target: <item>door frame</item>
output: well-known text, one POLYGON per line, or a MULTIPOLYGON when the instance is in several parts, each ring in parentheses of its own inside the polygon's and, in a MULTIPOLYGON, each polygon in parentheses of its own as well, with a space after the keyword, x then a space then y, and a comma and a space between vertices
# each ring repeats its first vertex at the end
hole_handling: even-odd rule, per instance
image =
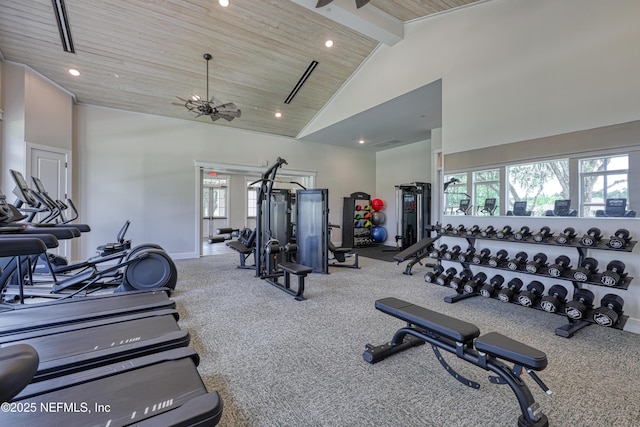
MULTIPOLYGON (((259 177, 262 175, 268 166, 260 167, 244 165, 210 162, 194 160, 195 172, 195 184, 196 197, 195 222, 196 226, 195 235, 196 253, 198 257, 202 257, 202 231, 203 227, 202 208, 202 169, 214 170, 219 173, 231 175, 236 174, 255 174, 259 177)), ((315 171, 294 170, 286 168, 282 173, 289 176, 304 177, 308 179, 309 188, 314 188, 317 172, 315 171)))

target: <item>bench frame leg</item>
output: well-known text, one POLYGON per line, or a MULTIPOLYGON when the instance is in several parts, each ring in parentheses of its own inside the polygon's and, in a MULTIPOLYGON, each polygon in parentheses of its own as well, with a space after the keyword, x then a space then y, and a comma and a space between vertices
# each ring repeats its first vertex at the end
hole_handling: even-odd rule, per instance
MULTIPOLYGON (((426 342, 431 344, 437 356, 438 352, 436 348, 442 349, 454 354, 467 361, 488 371, 494 372, 498 377, 488 377, 492 383, 509 385, 518 400, 522 414, 518 419, 518 427, 548 427, 548 419, 542 412, 539 405, 535 400, 530 390, 520 375, 523 367, 516 365, 511 368, 491 355, 480 352, 472 348, 473 343, 461 343, 450 340, 414 326, 410 325, 397 331, 390 342, 376 347, 368 344, 363 355, 364 360, 370 363, 374 363, 399 352, 426 342)), ((448 365, 442 362, 445 369, 448 365)))
POLYGON ((283 283, 278 282, 279 275, 275 277, 265 277, 266 281, 277 288, 291 295, 293 295, 295 300, 301 301, 305 300, 304 294, 304 282, 306 275, 297 275, 298 281, 298 285, 296 290, 291 288, 291 274, 285 271, 283 277, 283 283))

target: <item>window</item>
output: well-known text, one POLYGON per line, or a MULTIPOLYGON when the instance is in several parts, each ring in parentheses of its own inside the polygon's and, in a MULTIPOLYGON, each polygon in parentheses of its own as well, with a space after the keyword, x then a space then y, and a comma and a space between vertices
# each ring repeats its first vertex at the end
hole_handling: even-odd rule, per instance
POLYGON ((547 210, 553 210, 555 200, 570 199, 569 174, 569 163, 567 159, 511 166, 507 166, 507 208, 512 210, 514 202, 527 201, 526 210, 535 216, 544 216, 547 210))
POLYGON ((584 159, 580 160, 580 207, 582 216, 595 216, 596 211, 604 209, 606 200, 612 198, 626 198, 628 206, 628 174, 629 162, 628 155, 621 155, 617 156, 584 159))
POLYGON ((203 218, 226 218, 227 214, 227 210, 228 178, 224 177, 213 177, 205 176, 203 179, 203 218))
POLYGON ((467 173, 460 173, 458 174, 445 175, 445 214, 460 214, 459 209, 463 200, 471 198, 467 193, 467 173))
POLYGON ((247 178, 246 183, 247 181, 247 218, 255 218, 257 215, 257 198, 258 190, 260 187, 260 182, 255 183, 252 185, 250 184, 256 180, 253 178, 247 178))
POLYGON ((473 173, 474 197, 476 209, 478 214, 492 215, 499 205, 500 197, 500 169, 493 169, 491 170, 477 171, 473 173), (491 203, 486 201, 488 200, 494 199, 495 203, 491 207, 491 203))

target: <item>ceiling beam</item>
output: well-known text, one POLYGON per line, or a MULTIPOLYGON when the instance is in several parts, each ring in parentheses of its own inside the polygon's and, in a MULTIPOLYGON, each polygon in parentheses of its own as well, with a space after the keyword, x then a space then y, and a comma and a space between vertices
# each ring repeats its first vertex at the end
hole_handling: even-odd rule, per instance
POLYGON ((402 40, 404 36, 404 23, 400 20, 377 8, 371 4, 367 4, 358 10, 355 0, 335 0, 328 5, 320 8, 316 8, 316 0, 290 0, 296 3, 364 35, 372 38, 388 46, 392 46, 402 40))

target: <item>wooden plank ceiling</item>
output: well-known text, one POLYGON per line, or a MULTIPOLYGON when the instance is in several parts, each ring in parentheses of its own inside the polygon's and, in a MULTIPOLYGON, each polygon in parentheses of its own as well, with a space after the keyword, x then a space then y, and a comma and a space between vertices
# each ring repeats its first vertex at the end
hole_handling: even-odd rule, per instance
MULTIPOLYGON (((193 94, 206 95, 206 64, 202 54, 210 52, 210 93, 224 102, 234 102, 242 111, 242 117, 230 122, 219 120, 214 124, 267 133, 295 137, 379 43, 289 0, 230 0, 231 6, 224 8, 215 0, 65 0, 76 54, 63 51, 51 0, 3 0, 0 4, 0 51, 4 60, 27 65, 74 94, 79 103, 212 123, 207 117, 196 118, 183 107, 172 105, 177 96, 186 98, 193 94), (284 100, 312 60, 319 61, 318 66, 290 105, 284 104, 284 100), (74 78, 67 73, 69 67, 78 69, 82 75, 74 78), (335 41, 332 49, 324 46, 326 38, 335 41), (273 116, 278 110, 283 115, 279 120, 273 116)), ((369 4, 401 20, 406 21, 471 3, 478 0, 371 0, 369 4)))

